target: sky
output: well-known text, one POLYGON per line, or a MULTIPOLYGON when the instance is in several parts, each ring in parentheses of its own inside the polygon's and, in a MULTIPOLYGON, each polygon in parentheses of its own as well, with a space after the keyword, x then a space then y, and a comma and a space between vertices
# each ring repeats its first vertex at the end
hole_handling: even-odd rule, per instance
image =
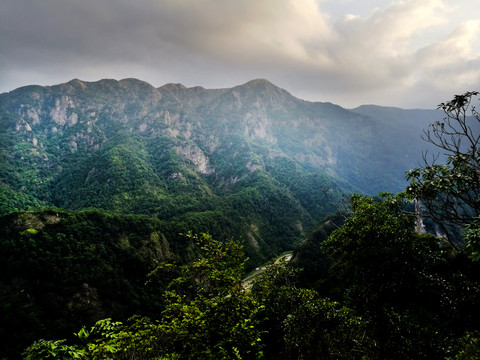
POLYGON ((477 0, 159 0, 2 0, 0 7, 0 94, 29 84, 54 85, 76 78, 86 81, 105 79, 138 78, 158 87, 168 83, 181 83, 188 87, 223 88, 236 86, 257 78, 264 78, 299 98, 311 101, 331 102, 349 108, 367 104, 413 108, 435 108, 437 104, 451 100, 454 95, 480 89, 480 7, 477 0))

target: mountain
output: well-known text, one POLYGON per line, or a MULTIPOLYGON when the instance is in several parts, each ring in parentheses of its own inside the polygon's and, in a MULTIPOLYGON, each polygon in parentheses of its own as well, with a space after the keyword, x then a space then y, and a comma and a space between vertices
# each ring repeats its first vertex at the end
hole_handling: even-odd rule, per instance
POLYGON ((244 237, 253 251, 263 253, 262 258, 290 247, 322 218, 334 210, 332 203, 345 194, 353 192, 374 193, 381 191, 401 191, 404 186, 404 172, 418 164, 423 144, 419 137, 422 128, 438 115, 436 111, 395 109, 367 106, 351 110, 329 103, 303 101, 261 78, 229 89, 188 88, 180 84, 170 84, 157 88, 137 79, 85 81, 76 79, 67 83, 49 87, 27 86, 0 95, 0 186, 1 212, 44 206, 54 206, 73 210, 93 207, 121 213, 147 214, 165 220, 187 221, 197 230, 217 231, 226 217, 236 225, 226 233, 244 237))
MULTIPOLYGON (((146 275, 155 265, 155 261, 173 257, 180 265, 195 258, 195 247, 178 234, 207 232, 219 240, 231 238, 242 239, 248 258, 247 269, 251 269, 283 251, 292 249, 326 216, 334 212, 341 198, 354 192, 374 194, 380 191, 402 191, 404 186, 404 172, 418 164, 425 144, 419 138, 423 127, 442 116, 435 111, 411 110, 366 106, 349 110, 333 104, 303 101, 261 78, 229 89, 188 88, 180 84, 167 84, 157 89, 145 82, 133 79, 86 82, 77 79, 51 87, 27 86, 0 95, 0 243, 2 250, 0 272, 0 311, 5 322, 0 331, 15 347, 16 354, 40 335, 63 338, 85 325, 107 316, 123 319, 136 313, 148 314, 159 310, 158 296, 145 286, 146 275), (20 332, 24 335, 16 340, 9 335, 20 332)), ((302 246, 306 249, 312 242, 305 241, 302 246)), ((312 264, 308 256, 302 262, 312 264)))
POLYGON ((399 155, 403 153, 403 159, 413 167, 418 167, 417 161, 423 161, 422 156, 422 151, 426 156, 429 161, 432 157, 445 156, 435 146, 422 140, 424 136, 424 130, 428 130, 428 125, 443 119, 445 115, 441 110, 411 109, 403 109, 391 107, 384 107, 372 105, 364 105, 351 110, 357 113, 366 116, 372 119, 382 127, 382 131, 386 140, 395 144, 395 149, 399 155))

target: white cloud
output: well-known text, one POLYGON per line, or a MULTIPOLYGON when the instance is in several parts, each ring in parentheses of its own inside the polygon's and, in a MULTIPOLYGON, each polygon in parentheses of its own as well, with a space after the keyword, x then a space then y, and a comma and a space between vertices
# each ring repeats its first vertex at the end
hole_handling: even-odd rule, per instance
POLYGON ((0 15, 0 32, 3 38, 0 65, 1 90, 9 90, 9 84, 62 82, 75 77, 86 79, 139 77, 158 86, 170 81, 209 87, 231 86, 255 77, 265 77, 301 97, 336 102, 346 106, 369 102, 408 106, 421 97, 411 95, 414 90, 436 89, 429 96, 433 97, 446 93, 453 86, 480 86, 479 77, 480 30, 478 5, 472 0, 412 0, 394 1, 387 5, 383 0, 235 0, 112 0, 90 1, 62 0, 5 0, 0 15))
POLYGON ((339 34, 339 41, 335 44, 332 52, 337 59, 336 64, 348 69, 348 76, 358 77, 357 85, 365 89, 371 86, 388 86, 394 83, 400 83, 409 74, 413 53, 412 44, 416 36, 424 29, 439 25, 444 21, 437 13, 442 9, 441 1, 409 0, 411 1, 396 2, 386 9, 374 11, 366 17, 345 18, 337 24, 336 28, 339 34))
POLYGON ((454 65, 460 61, 464 61, 473 55, 473 48, 472 46, 479 36, 480 32, 480 20, 472 21, 468 21, 455 28, 448 37, 419 51, 418 54, 418 60, 420 65, 433 69, 454 65))

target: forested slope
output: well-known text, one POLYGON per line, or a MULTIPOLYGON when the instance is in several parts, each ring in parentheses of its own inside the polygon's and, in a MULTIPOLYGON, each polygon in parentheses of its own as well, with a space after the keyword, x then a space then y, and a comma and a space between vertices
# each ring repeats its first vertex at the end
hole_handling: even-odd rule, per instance
MULTIPOLYGON (((151 317, 155 327, 146 320, 126 321, 127 341, 145 326, 150 340, 166 335, 164 346, 145 356, 174 356, 190 351, 190 357, 241 356, 245 358, 313 358, 320 353, 332 358, 363 356, 376 359, 387 351, 408 357, 421 348, 427 358, 459 349, 449 342, 443 349, 432 348, 446 339, 460 339, 466 330, 476 330, 477 319, 466 325, 463 310, 446 317, 448 303, 438 304, 424 314, 402 294, 397 302, 376 299, 404 292, 411 280, 419 294, 428 292, 428 299, 455 302, 471 310, 478 302, 476 267, 467 254, 438 247, 438 240, 412 233, 412 218, 402 218, 400 209, 365 199, 358 203, 374 211, 382 210, 386 217, 368 218, 374 226, 371 238, 386 242, 382 245, 366 241, 369 250, 354 248, 348 236, 361 236, 362 223, 346 225, 350 233, 337 230, 327 249, 321 245, 346 218, 333 214, 349 194, 404 190, 406 171, 418 165, 422 149, 419 130, 430 122, 435 112, 372 107, 347 110, 333 104, 305 102, 264 80, 255 80, 233 88, 212 90, 169 84, 157 89, 137 79, 105 80, 91 83, 77 80, 51 87, 30 86, 0 95, 0 200, 1 261, 2 337, 12 342, 4 354, 14 356, 38 337, 64 338, 102 318, 124 321, 133 314, 151 317), (251 294, 242 293, 238 286, 242 271, 250 269, 299 244, 292 264, 305 270, 298 280, 297 270, 272 270, 256 286, 251 294), (229 244, 228 239, 239 239, 248 261, 244 263, 239 246, 227 263, 215 262, 186 234, 191 232, 229 244), (363 267, 368 273, 395 277, 386 291, 378 278, 364 279, 367 294, 352 285, 349 270, 363 267), (211 325, 223 324, 224 344, 210 328, 190 327, 190 310, 211 325), (390 268, 389 258, 415 262, 412 268, 390 268), (355 252, 361 260, 339 258, 336 247, 355 252), (159 263, 163 270, 156 272, 155 285, 145 283, 148 275, 159 263), (424 321, 428 318, 443 331, 438 338, 424 321), (397 325, 382 337, 380 325, 390 321, 397 325), (388 311, 388 317, 374 317, 372 311, 388 311), (221 321, 231 310, 234 323, 221 321), (171 320, 186 319, 178 329, 171 320), (396 280, 407 273, 408 283, 396 280), (229 337, 234 328, 239 337, 229 337), (391 239, 399 234, 400 244, 391 239), (455 275, 462 279, 454 285, 455 275)), ((135 351, 150 343, 128 345, 135 351)))

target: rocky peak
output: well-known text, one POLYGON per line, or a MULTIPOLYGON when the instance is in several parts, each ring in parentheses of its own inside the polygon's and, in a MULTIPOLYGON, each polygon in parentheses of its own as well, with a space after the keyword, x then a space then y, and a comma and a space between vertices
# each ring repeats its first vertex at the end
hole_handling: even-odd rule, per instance
POLYGON ((85 90, 86 86, 87 86, 85 82, 77 78, 73 79, 66 84, 68 84, 77 89, 85 90))
POLYGON ((278 87, 264 79, 256 79, 230 89, 229 93, 235 100, 237 107, 249 107, 266 110, 281 110, 285 108, 294 106, 299 100, 285 90, 278 87))
POLYGON ((180 83, 168 83, 157 89, 164 91, 183 91, 187 89, 187 87, 180 83))
POLYGON ((273 84, 267 80, 263 79, 255 79, 243 84, 235 87, 232 89, 237 89, 242 90, 246 92, 253 92, 259 94, 265 94, 272 95, 274 94, 285 97, 293 97, 289 92, 273 84))
POLYGON ((261 89, 265 90, 272 89, 281 89, 276 86, 267 80, 266 79, 258 78, 259 79, 254 79, 249 81, 242 85, 239 85, 239 87, 244 87, 254 89, 261 89))

